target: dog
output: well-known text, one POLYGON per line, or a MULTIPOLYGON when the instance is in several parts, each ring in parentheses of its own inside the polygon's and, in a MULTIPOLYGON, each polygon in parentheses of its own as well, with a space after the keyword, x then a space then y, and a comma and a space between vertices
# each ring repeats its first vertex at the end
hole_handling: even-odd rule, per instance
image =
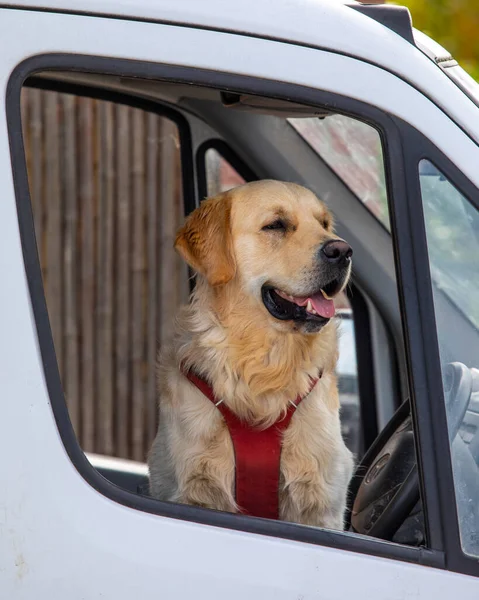
POLYGON ((338 530, 343 530, 348 484, 352 474, 353 459, 342 438, 340 429, 339 404, 335 367, 338 357, 334 297, 346 287, 351 271, 351 247, 334 233, 332 216, 325 205, 309 190, 296 184, 265 180, 246 184, 203 201, 177 233, 175 248, 197 275, 190 303, 179 310, 173 342, 159 356, 159 428, 148 458, 151 495, 158 499, 232 512, 241 512, 235 497, 235 454, 231 436, 221 412, 186 376, 192 370, 210 384, 215 396, 241 421, 258 430, 270 427, 284 417, 292 398, 303 398, 282 437, 278 490, 279 520, 338 530))

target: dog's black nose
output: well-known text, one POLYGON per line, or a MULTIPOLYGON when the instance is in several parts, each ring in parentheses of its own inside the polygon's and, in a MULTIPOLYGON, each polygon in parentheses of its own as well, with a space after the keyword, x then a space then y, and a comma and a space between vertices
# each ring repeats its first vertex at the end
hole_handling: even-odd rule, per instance
POLYGON ((347 242, 340 240, 328 240, 320 249, 320 254, 330 263, 339 265, 348 262, 354 252, 347 242))

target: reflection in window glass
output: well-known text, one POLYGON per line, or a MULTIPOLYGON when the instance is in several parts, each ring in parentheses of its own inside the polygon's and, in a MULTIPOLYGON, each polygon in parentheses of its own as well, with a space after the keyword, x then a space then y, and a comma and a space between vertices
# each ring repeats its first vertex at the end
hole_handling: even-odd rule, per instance
POLYGON ((479 556, 479 434, 479 372, 476 368, 479 362, 479 213, 431 162, 423 159, 419 165, 420 181, 424 211, 430 268, 433 284, 433 295, 449 432, 455 489, 462 544, 466 553, 479 556))
POLYGON ((289 122, 306 141, 358 197, 364 204, 389 231, 390 228, 382 148, 380 136, 376 129, 358 120, 341 115, 331 115, 321 119, 316 117, 304 118, 289 118, 289 122))

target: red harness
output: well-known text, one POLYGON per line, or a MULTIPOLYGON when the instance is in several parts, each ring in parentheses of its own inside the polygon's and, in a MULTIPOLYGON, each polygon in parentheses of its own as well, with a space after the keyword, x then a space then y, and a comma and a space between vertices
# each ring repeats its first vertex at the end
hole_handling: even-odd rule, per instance
POLYGON ((233 444, 235 456, 235 481, 236 501, 242 513, 247 515, 272 519, 279 519, 279 487, 280 461, 282 442, 282 434, 288 427, 294 412, 300 403, 312 390, 320 377, 311 380, 310 388, 305 396, 298 396, 295 402, 290 401, 285 417, 277 421, 266 429, 255 428, 243 421, 224 404, 222 400, 218 401, 210 385, 191 371, 183 371, 184 375, 216 406, 221 413, 227 425, 233 444))

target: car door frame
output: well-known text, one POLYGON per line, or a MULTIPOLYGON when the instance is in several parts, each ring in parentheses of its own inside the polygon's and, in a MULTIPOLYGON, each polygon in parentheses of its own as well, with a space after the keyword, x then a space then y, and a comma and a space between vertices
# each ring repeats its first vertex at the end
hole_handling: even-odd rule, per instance
MULTIPOLYGON (((10 144, 12 148, 14 179, 17 192, 19 221, 26 264, 32 265, 27 274, 30 286, 33 310, 42 329, 39 333, 39 342, 53 409, 59 431, 70 458, 84 478, 98 491, 127 506, 156 514, 162 514, 175 518, 254 533, 259 533, 324 545, 437 566, 442 566, 442 558, 437 554, 427 550, 392 544, 365 538, 358 538, 353 534, 333 534, 307 528, 298 529, 296 525, 287 523, 276 524, 273 528, 271 521, 205 510, 201 508, 170 504, 133 494, 112 485, 97 473, 86 459, 77 441, 69 420, 68 412, 61 387, 48 320, 48 315, 40 269, 33 267, 36 251, 23 146, 13 134, 20 126, 18 95, 22 85, 29 75, 40 71, 73 69, 77 71, 139 75, 145 64, 95 57, 50 54, 29 59, 17 67, 10 79, 7 95, 7 111, 11 128, 10 144)), ((162 65, 155 65, 154 70, 159 78, 179 82, 194 82, 200 85, 216 79, 218 87, 226 86, 230 89, 244 90, 250 93, 269 93, 274 96, 278 95, 277 86, 269 82, 253 81, 247 77, 211 72, 200 72, 196 69, 188 70, 162 65)), ((344 108, 364 118, 368 116, 392 132, 397 133, 388 117, 368 106, 346 99, 344 108)), ((319 92, 321 104, 331 103, 331 94, 319 92)), ((294 91, 286 87, 281 95, 288 96, 294 91)), ((301 98, 305 91, 298 88, 294 92, 301 98)), ((152 67, 148 66, 150 78, 152 67)))

